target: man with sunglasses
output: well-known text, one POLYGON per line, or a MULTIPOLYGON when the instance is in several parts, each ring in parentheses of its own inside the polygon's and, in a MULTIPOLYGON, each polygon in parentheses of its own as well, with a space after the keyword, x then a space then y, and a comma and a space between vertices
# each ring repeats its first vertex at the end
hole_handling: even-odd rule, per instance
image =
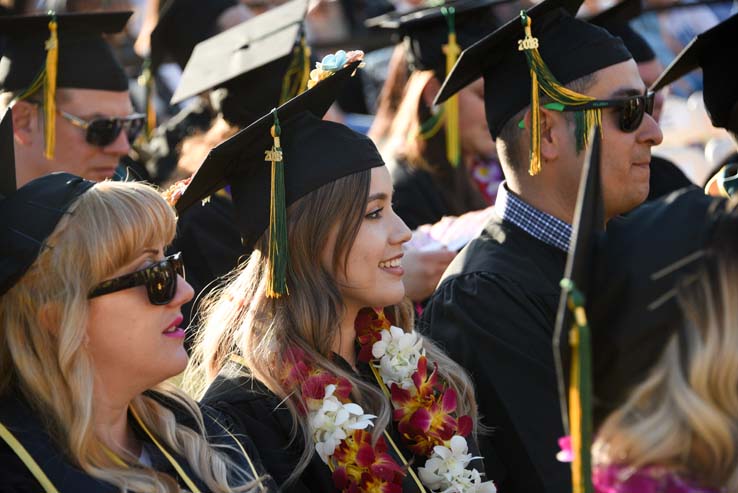
POLYGON ((596 125, 603 138, 602 181, 607 220, 637 207, 648 196, 650 151, 663 137, 651 114, 654 95, 647 93, 634 61, 622 41, 600 28, 575 18, 581 0, 544 0, 463 52, 444 84, 436 101, 441 102, 483 75, 485 88, 485 109, 490 133, 495 139, 506 180, 498 190, 495 212, 482 233, 452 261, 422 316, 421 325, 473 376, 482 423, 492 431, 479 442, 488 475, 500 490, 508 493, 537 492, 571 493, 570 465, 557 461, 558 440, 565 434, 561 419, 551 341, 569 243, 579 181, 589 133, 596 125))
POLYGON ((65 171, 96 181, 112 177, 120 159, 130 151, 130 143, 144 126, 144 115, 132 113, 127 77, 102 35, 122 31, 131 12, 112 13, 40 15, 0 17, 0 30, 5 38, 0 65, 0 110, 12 105, 17 178, 19 187, 36 178, 55 171, 65 171))

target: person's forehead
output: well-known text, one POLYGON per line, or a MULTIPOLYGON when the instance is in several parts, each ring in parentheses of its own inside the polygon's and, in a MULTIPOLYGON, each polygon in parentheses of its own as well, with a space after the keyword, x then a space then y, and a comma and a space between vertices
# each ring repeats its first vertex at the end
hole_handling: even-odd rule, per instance
POLYGON ((57 102, 59 108, 82 118, 98 116, 125 116, 130 114, 133 109, 128 91, 112 91, 88 89, 65 88, 58 91, 57 102))
POLYGON ((646 91, 646 86, 642 80, 635 62, 631 59, 602 69, 593 74, 595 79, 590 88, 585 91, 587 95, 601 99, 628 92, 642 93, 646 91))

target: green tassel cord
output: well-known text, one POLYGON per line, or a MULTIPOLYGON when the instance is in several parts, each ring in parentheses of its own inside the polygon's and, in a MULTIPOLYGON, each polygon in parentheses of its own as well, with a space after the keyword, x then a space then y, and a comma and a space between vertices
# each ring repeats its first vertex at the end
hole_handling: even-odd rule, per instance
POLYGON ((276 110, 272 110, 274 124, 271 129, 271 133, 273 140, 273 147, 265 152, 265 161, 271 162, 271 190, 268 256, 270 268, 267 284, 267 297, 277 299, 289 294, 287 289, 286 276, 289 260, 287 236, 286 206, 284 176, 284 165, 280 139, 281 129, 279 119, 276 110))
POLYGON ((567 293, 567 306, 574 316, 574 321, 569 333, 569 341, 571 348, 571 362, 569 392, 569 427, 571 436, 572 462, 572 493, 593 493, 591 478, 592 474, 591 457, 592 433, 592 371, 591 348, 591 333, 586 316, 584 295, 576 288, 575 283, 569 279, 563 279, 560 284, 567 293))
MULTIPOLYGON (((456 168, 461 162, 461 152, 459 134, 459 119, 458 96, 459 95, 455 94, 444 103, 446 138, 446 148, 447 160, 456 168)), ((461 49, 457 41, 455 26, 455 7, 442 7, 441 12, 447 21, 448 29, 448 42, 443 47, 446 59, 446 77, 451 72, 461 52, 461 49)))
MULTIPOLYGON (((518 51, 524 51, 529 68, 531 79, 531 125, 530 132, 531 136, 529 162, 530 160, 529 175, 534 176, 541 172, 540 144, 541 137, 540 120, 540 90, 557 103, 567 106, 578 106, 586 104, 595 100, 595 98, 578 93, 561 85, 544 62, 538 50, 539 40, 532 36, 531 26, 532 22, 524 9, 520 14, 521 20, 525 33, 525 38, 518 41, 518 51)), ((577 152, 581 152, 588 144, 589 132, 593 125, 598 125, 601 132, 601 109, 596 108, 575 112, 575 126, 577 152)))
POLYGON ((303 92, 307 89, 307 84, 310 74, 310 49, 307 45, 304 33, 300 36, 300 40, 293 49, 293 53, 291 61, 282 81, 281 92, 279 104, 281 105, 303 92))

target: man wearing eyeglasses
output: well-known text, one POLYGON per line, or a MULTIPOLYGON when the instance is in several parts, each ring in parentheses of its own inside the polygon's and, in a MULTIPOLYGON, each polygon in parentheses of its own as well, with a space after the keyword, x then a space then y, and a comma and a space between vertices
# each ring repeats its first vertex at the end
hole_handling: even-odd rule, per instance
POLYGON ((0 61, 0 110, 12 105, 17 182, 19 187, 36 178, 55 171, 65 171, 96 181, 112 177, 121 157, 129 153, 131 141, 144 126, 144 115, 133 113, 128 91, 128 80, 102 35, 122 31, 131 13, 70 14, 0 17, 0 30, 6 38, 0 61))
POLYGON ((590 130, 597 126, 602 134, 602 175, 605 212, 608 220, 640 205, 648 196, 650 149, 662 140, 662 134, 651 114, 654 100, 641 79, 635 62, 621 40, 600 28, 574 18, 581 0, 544 0, 464 52, 440 91, 437 104, 483 75, 485 88, 485 108, 490 134, 495 138, 506 181, 499 188, 494 212, 483 233, 463 250, 448 268, 422 316, 421 325, 470 373, 475 385, 480 415, 491 433, 480 438, 480 450, 485 459, 487 475, 505 493, 571 493, 570 465, 557 461, 558 440, 565 434, 561 420, 552 347, 553 330, 569 243, 579 181, 590 130))

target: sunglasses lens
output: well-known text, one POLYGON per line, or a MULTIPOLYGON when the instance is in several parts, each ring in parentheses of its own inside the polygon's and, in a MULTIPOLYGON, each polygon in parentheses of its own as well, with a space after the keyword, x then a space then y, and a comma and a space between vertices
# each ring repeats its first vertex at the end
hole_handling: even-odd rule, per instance
POLYGON ((633 132, 639 127, 642 121, 645 110, 644 98, 640 97, 635 97, 625 101, 621 109, 620 120, 620 128, 625 132, 633 132))
POLYGON ((147 290, 149 299, 152 304, 159 305, 164 305, 168 303, 173 299, 177 289, 177 280, 178 268, 174 265, 175 261, 167 259, 152 267, 150 271, 150 276, 147 283, 147 290))
POLYGON ((121 121, 117 119, 97 119, 90 122, 87 131, 86 139, 88 143, 97 146, 104 147, 113 143, 120 133, 122 126, 121 121))

